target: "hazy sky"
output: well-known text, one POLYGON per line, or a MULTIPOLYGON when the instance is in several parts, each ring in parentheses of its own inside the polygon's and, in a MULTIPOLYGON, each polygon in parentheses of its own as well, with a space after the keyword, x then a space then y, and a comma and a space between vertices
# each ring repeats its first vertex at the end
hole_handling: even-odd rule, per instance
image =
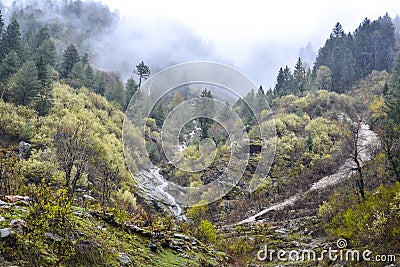
MULTIPOLYGON (((376 19, 387 12, 393 17, 400 12, 400 4, 398 0, 361 1, 345 0, 328 1, 308 0, 293 0, 263 1, 249 0, 245 1, 205 0, 200 1, 168 0, 125 1, 121 0, 101 0, 104 4, 108 5, 112 10, 117 9, 122 17, 128 22, 136 23, 139 19, 142 25, 149 25, 158 21, 170 21, 182 24, 199 36, 203 42, 213 47, 215 53, 225 59, 244 72, 257 83, 262 83, 267 87, 273 83, 279 66, 287 64, 293 66, 298 56, 299 48, 306 46, 310 41, 316 51, 328 37, 336 22, 340 21, 346 32, 353 32, 364 18, 376 19)), ((149 30, 158 31, 153 27, 149 26, 149 30)))
MULTIPOLYGON (((346 32, 353 32, 366 16, 373 21, 387 12, 393 18, 400 13, 400 0, 337 0, 333 1, 319 0, 279 0, 275 1, 247 0, 195 0, 95 0, 109 6, 112 11, 117 10, 122 20, 113 27, 114 31, 91 42, 92 60, 96 67, 121 73, 124 80, 131 76, 136 64, 143 60, 152 68, 153 73, 170 65, 195 60, 211 60, 231 65, 242 71, 258 85, 263 85, 266 89, 274 85, 279 67, 286 65, 293 67, 299 55, 300 48, 311 44, 315 54, 328 37, 336 22, 340 22, 346 32)), ((306 58, 302 58, 312 64, 315 57, 306 58)), ((2 0, 3 3, 9 4, 14 0, 2 0)), ((47 0, 35 0, 44 4, 47 0)), ((28 0, 16 0, 23 3, 28 0)))

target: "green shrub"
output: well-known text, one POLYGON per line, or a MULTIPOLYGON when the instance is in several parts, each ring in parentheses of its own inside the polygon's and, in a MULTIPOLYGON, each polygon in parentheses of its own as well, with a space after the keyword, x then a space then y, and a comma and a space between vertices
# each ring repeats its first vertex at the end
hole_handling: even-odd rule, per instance
POLYGON ((215 243, 217 240, 217 235, 218 237, 217 231, 215 227, 210 221, 206 220, 202 220, 200 223, 200 224, 196 230, 195 231, 195 235, 200 239, 206 242, 210 242, 215 243))

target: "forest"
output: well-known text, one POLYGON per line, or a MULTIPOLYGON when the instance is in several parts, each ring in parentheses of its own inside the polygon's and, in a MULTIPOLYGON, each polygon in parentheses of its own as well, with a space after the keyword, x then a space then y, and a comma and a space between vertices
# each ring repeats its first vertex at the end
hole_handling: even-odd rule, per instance
POLYGON ((0 266, 356 266, 383 266, 381 262, 324 259, 291 263, 276 259, 264 262, 258 256, 266 243, 273 250, 313 249, 319 253, 328 247, 335 247, 337 240, 344 239, 348 250, 370 250, 373 255, 388 255, 387 267, 400 265, 400 101, 400 17, 391 18, 387 13, 377 18, 365 18, 353 32, 345 33, 339 21, 334 26, 311 67, 300 56, 293 66, 283 66, 278 70, 274 88, 258 87, 249 88, 245 96, 223 93, 217 85, 184 84, 166 93, 142 120, 151 97, 143 91, 157 68, 143 61, 130 63, 130 77, 124 77, 116 71, 101 69, 93 58, 97 56, 96 41, 114 30, 120 15, 99 2, 48 0, 19 2, 6 6, 0 3, 0 266), (207 188, 191 206, 185 206, 162 190, 165 181, 187 188, 189 192, 197 192, 195 188, 207 188), (228 169, 238 169, 243 167, 243 174, 222 198, 214 199, 212 184, 228 169), (176 125, 168 124, 173 110, 181 114, 195 112, 203 115, 185 122, 177 134, 178 148, 171 138, 163 136, 163 130, 174 130, 176 125), (261 178, 256 167, 267 160, 263 151, 274 151, 271 166, 261 178), (231 142, 232 130, 239 125, 246 137, 244 145, 231 142), (213 152, 205 153, 204 145, 208 141, 215 145, 213 152), (156 183, 141 186, 139 182, 149 177, 156 183), (255 179, 259 184, 254 192, 248 191, 255 179), (192 169, 205 162, 209 163, 207 168, 192 169), (238 149, 247 149, 245 154, 234 155, 238 149), (158 200, 160 192, 167 196, 165 201, 158 200), (143 166, 153 166, 146 171, 143 166))

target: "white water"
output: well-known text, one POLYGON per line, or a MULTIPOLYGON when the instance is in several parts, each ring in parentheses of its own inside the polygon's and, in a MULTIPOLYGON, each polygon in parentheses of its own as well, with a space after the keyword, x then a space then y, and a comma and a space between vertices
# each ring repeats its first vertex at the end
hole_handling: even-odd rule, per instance
MULTIPOLYGON (((345 180, 351 177, 355 163, 350 157, 345 162, 334 174, 324 177, 318 181, 312 184, 309 190, 302 194, 304 196, 312 191, 317 190, 322 190, 328 187, 328 186, 337 184, 341 181, 345 180)), ((365 124, 362 124, 359 133, 358 146, 360 154, 360 159, 359 159, 361 163, 367 160, 369 160, 368 149, 367 150, 368 145, 376 141, 377 137, 375 133, 369 129, 369 126, 365 124)), ((301 199, 301 195, 295 195, 280 202, 276 204, 270 206, 261 211, 256 214, 245 219, 233 225, 240 225, 242 224, 256 222, 258 217, 270 211, 275 210, 280 210, 295 203, 296 202, 301 199)))
POLYGON ((165 190, 168 185, 168 181, 159 173, 160 168, 152 166, 149 171, 143 170, 139 171, 139 179, 143 180, 141 184, 142 188, 150 198, 161 201, 163 203, 169 206, 170 209, 174 214, 177 217, 181 215, 182 209, 176 201, 174 197, 165 190), (148 183, 144 183, 145 180, 148 183))

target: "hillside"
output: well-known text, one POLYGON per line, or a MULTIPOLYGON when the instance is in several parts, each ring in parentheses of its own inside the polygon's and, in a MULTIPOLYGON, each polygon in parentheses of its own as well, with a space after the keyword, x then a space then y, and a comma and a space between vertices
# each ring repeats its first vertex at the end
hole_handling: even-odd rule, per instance
MULTIPOLYGON (((168 76, 173 67, 159 73, 153 73, 153 67, 142 61, 129 63, 132 75, 125 80, 119 73, 100 69, 92 58, 97 55, 95 41, 113 32, 119 16, 104 5, 90 1, 51 1, 44 3, 30 2, 1 7, 0 20, 0 266, 308 266, 400 266, 400 52, 399 17, 394 20, 387 14, 374 20, 365 19, 354 32, 345 33, 340 23, 336 24, 326 42, 318 51, 315 64, 311 67, 299 57, 292 70, 288 65, 277 70, 275 87, 267 90, 260 86, 235 91, 220 83, 192 81, 173 84, 176 80, 186 81, 186 71, 168 76), (366 250, 369 257, 347 259, 342 256, 366 250), (339 259, 326 256, 329 248, 343 253, 339 259), (302 259, 295 258, 306 251, 322 257, 302 259), (292 257, 279 257, 280 251, 287 256, 293 251, 292 257)), ((185 66, 224 80, 226 74, 239 72, 222 64, 202 62, 185 66), (223 72, 214 74, 212 65, 223 72)), ((238 75, 225 80, 246 84, 238 75)))

